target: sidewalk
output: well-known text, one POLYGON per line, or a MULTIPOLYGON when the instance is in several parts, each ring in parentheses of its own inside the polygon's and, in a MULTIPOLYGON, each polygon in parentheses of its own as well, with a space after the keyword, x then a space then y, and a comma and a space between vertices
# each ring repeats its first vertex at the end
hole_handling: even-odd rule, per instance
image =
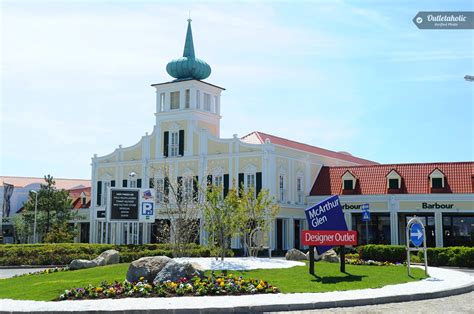
POLYGON ((297 293, 293 294, 229 296, 158 298, 139 298, 72 301, 50 302, 32 301, 0 300, 0 313, 26 312, 35 313, 51 312, 56 313, 72 312, 89 313, 123 313, 127 311, 135 313, 185 313, 224 312, 255 312, 315 309, 356 306, 408 301, 436 298, 473 291, 474 283, 474 277, 458 271, 448 269, 429 267, 430 278, 421 281, 395 285, 391 285, 376 289, 369 289, 321 293, 297 293))

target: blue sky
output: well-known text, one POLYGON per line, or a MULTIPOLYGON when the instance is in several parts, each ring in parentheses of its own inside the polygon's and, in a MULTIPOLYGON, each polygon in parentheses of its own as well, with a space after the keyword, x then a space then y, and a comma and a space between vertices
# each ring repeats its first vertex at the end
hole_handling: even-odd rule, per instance
POLYGON ((357 156, 383 163, 450 161, 472 161, 474 141, 473 117, 474 85, 463 80, 465 74, 473 74, 474 30, 418 30, 411 21, 418 11, 474 11, 472 1, 348 1, 235 2, 81 1, 2 1, 1 98, 0 120, 1 126, 1 175, 42 176, 49 173, 56 177, 90 178, 90 157, 110 153, 120 144, 127 146, 135 144, 145 132, 151 132, 154 124, 155 94, 150 84, 172 80, 165 71, 166 63, 182 54, 188 13, 191 9, 196 56, 207 61, 214 71, 206 81, 227 88, 222 97, 221 137, 231 137, 235 133, 241 136, 257 130, 337 151, 347 151, 357 156))

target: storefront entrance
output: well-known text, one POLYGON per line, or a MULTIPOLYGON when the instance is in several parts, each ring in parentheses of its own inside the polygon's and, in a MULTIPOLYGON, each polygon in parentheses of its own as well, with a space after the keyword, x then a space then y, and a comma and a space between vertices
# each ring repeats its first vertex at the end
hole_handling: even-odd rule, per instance
POLYGON ((358 245, 371 244, 391 244, 390 239, 390 214, 371 213, 371 219, 367 222, 368 228, 368 240, 367 242, 366 222, 362 222, 362 214, 352 214, 352 230, 357 231, 358 241, 358 245))
POLYGON ((426 236, 426 245, 429 247, 436 247, 435 228, 435 221, 434 214, 405 213, 399 213, 398 217, 399 219, 399 245, 406 245, 406 227, 409 220, 416 216, 420 219, 423 224, 425 228, 426 236))
POLYGON ((474 246, 474 215, 464 214, 449 214, 443 213, 443 242, 444 246, 474 246))

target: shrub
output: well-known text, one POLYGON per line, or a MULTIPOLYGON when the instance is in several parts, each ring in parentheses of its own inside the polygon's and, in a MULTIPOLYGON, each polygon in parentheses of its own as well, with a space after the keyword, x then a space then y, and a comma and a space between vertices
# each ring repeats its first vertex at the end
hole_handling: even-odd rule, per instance
MULTIPOLYGON (((172 256, 171 246, 166 244, 119 245, 104 244, 61 243, 59 244, 24 244, 0 245, 0 266, 27 265, 64 265, 68 264, 75 259, 93 259, 103 252, 110 249, 115 249, 120 252, 120 258, 122 262, 130 262, 144 256, 157 256, 161 255, 172 256)), ((199 257, 200 256, 205 257, 210 256, 209 249, 195 244, 189 244, 187 256, 199 257)), ((231 256, 232 252, 227 253, 231 256)))
MULTIPOLYGON (((428 248, 427 253, 428 265, 433 266, 444 266, 467 267, 474 267, 474 247, 446 247, 444 248, 428 248)), ((424 262, 424 255, 422 251, 418 252, 418 257, 424 262)))
POLYGON ((385 262, 385 261, 393 263, 401 263, 406 261, 406 249, 404 246, 386 245, 380 245, 368 244, 370 245, 358 246, 357 250, 361 259, 366 260, 371 260, 385 262))

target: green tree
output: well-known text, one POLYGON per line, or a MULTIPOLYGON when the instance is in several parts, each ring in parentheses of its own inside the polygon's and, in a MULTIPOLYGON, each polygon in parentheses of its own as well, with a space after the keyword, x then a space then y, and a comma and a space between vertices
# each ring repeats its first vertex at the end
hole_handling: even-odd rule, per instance
MULTIPOLYGON (((45 184, 42 184, 37 196, 37 234, 42 236, 43 240, 47 242, 72 242, 74 235, 74 228, 69 226, 69 221, 73 218, 72 203, 67 190, 56 188, 54 178, 50 175, 44 176, 45 184)), ((21 214, 22 218, 18 218, 18 223, 26 225, 17 229, 24 231, 26 227, 29 231, 34 222, 35 202, 36 195, 30 191, 29 199, 24 205, 24 209, 21 214)))
POLYGON ((268 235, 271 221, 273 221, 280 209, 279 205, 276 202, 274 197, 271 197, 267 189, 262 189, 255 198, 255 189, 252 187, 247 190, 242 186, 240 189, 240 197, 238 209, 239 232, 243 239, 245 251, 247 255, 254 256, 258 255, 258 250, 251 250, 249 247, 252 241, 251 237, 254 230, 256 230, 265 237, 264 241, 268 243, 268 235))
POLYGON ((201 203, 204 222, 204 228, 208 234, 208 245, 211 249, 212 252, 216 254, 216 260, 219 257, 224 260, 229 244, 231 237, 239 231, 239 217, 238 213, 239 199, 238 194, 236 189, 230 189, 225 198, 223 195, 223 190, 222 186, 211 185, 213 186, 208 187, 205 200, 201 203))

